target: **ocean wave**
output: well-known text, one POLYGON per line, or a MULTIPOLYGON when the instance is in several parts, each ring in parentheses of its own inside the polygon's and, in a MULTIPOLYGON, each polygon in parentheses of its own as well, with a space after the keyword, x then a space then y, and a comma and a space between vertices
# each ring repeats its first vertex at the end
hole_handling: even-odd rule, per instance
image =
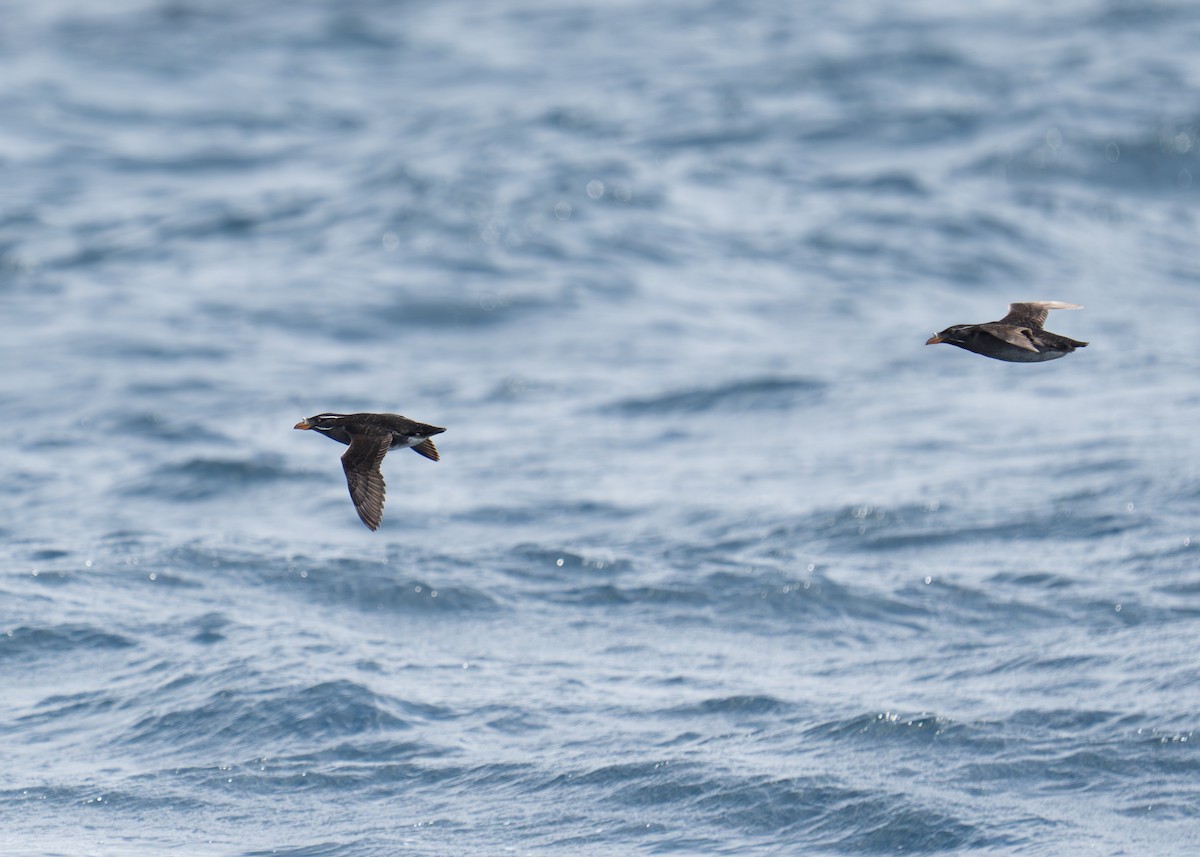
POLYGON ((799 404, 810 404, 818 400, 827 387, 824 382, 810 378, 761 377, 729 382, 712 386, 665 392, 648 398, 628 398, 615 402, 611 407, 628 416, 707 412, 712 411, 770 409, 789 409, 799 404))
POLYGON ((125 486, 123 493, 132 496, 152 496, 179 502, 205 500, 228 493, 237 493, 253 486, 312 478, 308 474, 300 475, 283 464, 283 459, 275 454, 246 459, 198 457, 156 468, 150 477, 125 486))
POLYGON ((85 624, 69 623, 60 625, 42 626, 18 625, 0 634, 0 659, 8 660, 11 665, 19 662, 33 663, 74 654, 101 653, 107 650, 129 649, 137 645, 136 641, 128 637, 85 624))
POLYGON ((361 684, 343 678, 305 686, 287 687, 267 684, 257 691, 235 693, 223 688, 195 705, 183 700, 170 708, 165 695, 159 712, 138 718, 118 739, 123 746, 162 750, 203 750, 216 741, 230 751, 278 755, 295 748, 327 743, 347 736, 361 737, 374 733, 390 733, 411 730, 417 723, 450 715, 446 708, 415 703, 371 691, 361 684))

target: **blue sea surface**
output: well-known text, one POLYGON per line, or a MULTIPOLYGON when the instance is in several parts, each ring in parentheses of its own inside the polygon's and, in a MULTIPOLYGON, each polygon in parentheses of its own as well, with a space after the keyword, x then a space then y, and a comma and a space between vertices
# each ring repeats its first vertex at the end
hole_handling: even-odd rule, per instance
POLYGON ((0 854, 33 855, 744 855, 1195 855, 1200 836, 1200 211, 1200 6, 1185 2, 754 2, 262 0, 43 0, 0 5, 0 409, 6 440, 0 475, 0 854), (291 426, 321 412, 388 411, 445 427, 437 464, 397 449, 382 464, 389 492, 381 530, 364 529, 348 498, 338 445, 291 426), (1050 364, 1006 364, 924 340, 954 323, 996 320, 1014 300, 1068 300, 1084 310, 1051 313, 1047 328, 1092 344, 1050 364))

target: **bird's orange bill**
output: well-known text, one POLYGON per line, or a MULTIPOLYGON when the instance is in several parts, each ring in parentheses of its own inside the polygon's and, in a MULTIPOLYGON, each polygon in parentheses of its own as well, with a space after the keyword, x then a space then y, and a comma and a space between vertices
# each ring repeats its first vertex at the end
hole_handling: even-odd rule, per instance
MULTIPOLYGON (((925 342, 926 345, 931 344, 936 344, 944 342, 937 333, 935 334, 925 342)), ((297 426, 298 428, 302 426, 297 426)))
POLYGON ((302 420, 294 426, 294 429, 304 430, 308 430, 312 428, 311 424, 309 424, 306 420, 302 420))

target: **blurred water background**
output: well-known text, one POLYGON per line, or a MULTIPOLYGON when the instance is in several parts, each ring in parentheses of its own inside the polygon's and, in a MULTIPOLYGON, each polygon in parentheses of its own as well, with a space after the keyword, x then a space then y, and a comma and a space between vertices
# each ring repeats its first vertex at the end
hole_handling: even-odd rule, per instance
POLYGON ((784 2, 228 0, 0 2, 0 403, 7 442, 0 464, 0 822, 6 855, 787 854, 1171 855, 1196 853, 1200 626, 1198 395, 1200 8, 1188 2, 784 2), (383 463, 390 494, 381 531, 369 533, 353 514, 335 445, 291 425, 325 411, 391 411, 447 427, 439 464, 396 451, 383 463), (1053 364, 1009 365, 923 340, 951 323, 988 321, 1028 298, 1080 302, 1084 311, 1053 313, 1046 327, 1093 344, 1053 364))

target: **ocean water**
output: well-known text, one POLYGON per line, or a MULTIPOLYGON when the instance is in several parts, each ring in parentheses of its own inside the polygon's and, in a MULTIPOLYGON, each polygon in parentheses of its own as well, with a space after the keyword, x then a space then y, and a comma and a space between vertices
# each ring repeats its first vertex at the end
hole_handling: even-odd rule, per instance
POLYGON ((0 850, 6 855, 1049 855, 1185 855, 1200 841, 1200 546, 1200 252, 1200 8, 1185 2, 786 3, 500 0, 496 2, 48 0, 0 4, 0 400, 8 442, 0 464, 0 850), (391 411, 446 427, 438 464, 398 450, 383 462, 389 493, 382 529, 369 533, 352 511, 335 444, 290 427, 318 411, 391 411), (935 329, 999 318, 1010 300, 1070 300, 1085 310, 1053 313, 1046 327, 1092 344, 1059 361, 1019 366, 923 342, 935 329))

